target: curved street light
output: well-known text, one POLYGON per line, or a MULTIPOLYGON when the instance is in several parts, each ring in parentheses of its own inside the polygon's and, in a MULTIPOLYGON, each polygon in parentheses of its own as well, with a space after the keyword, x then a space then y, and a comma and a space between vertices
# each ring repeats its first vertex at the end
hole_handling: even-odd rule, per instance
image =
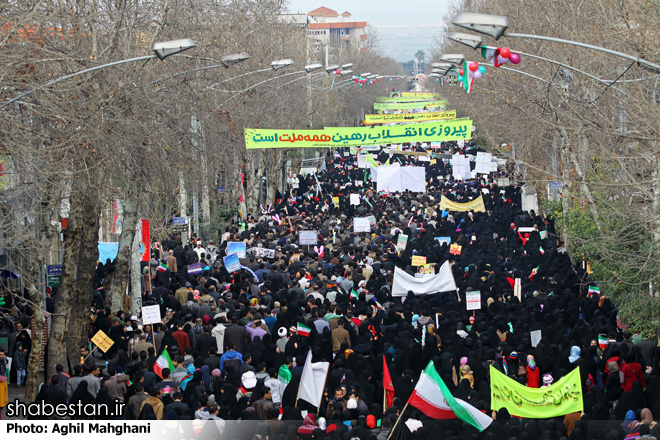
POLYGON ((563 43, 571 45, 598 51, 630 60, 654 69, 660 72, 660 65, 651 62, 642 58, 605 48, 585 43, 577 42, 570 40, 531 34, 511 33, 505 33, 509 25, 509 19, 505 16, 499 16, 486 14, 465 12, 458 12, 451 21, 454 25, 493 37, 495 40, 499 40, 502 36, 510 37, 525 38, 563 43))
POLYGON ((126 59, 105 64, 86 69, 57 78, 23 93, 10 100, 1 103, 0 108, 3 108, 12 103, 39 90, 59 82, 90 72, 122 64, 156 58, 163 60, 168 57, 192 48, 196 47, 195 41, 189 38, 155 43, 152 48, 154 54, 151 55, 126 59))
MULTIPOLYGON (((492 49, 496 49, 496 47, 482 45, 482 38, 478 36, 464 33, 452 33, 447 36, 448 39, 468 46, 476 50, 480 48, 492 49)), ((518 51, 511 51, 514 53, 528 57, 546 61, 576 72, 584 75, 606 86, 611 86, 611 83, 603 80, 597 77, 579 69, 561 62, 536 55, 531 54, 518 51)), ((621 93, 626 94, 622 90, 612 86, 613 89, 621 93)))
POLYGON ((248 54, 244 52, 241 53, 228 55, 221 58, 221 64, 201 67, 184 71, 154 80, 147 83, 144 85, 150 85, 169 79, 183 75, 200 71, 219 68, 223 67, 227 68, 230 66, 246 60, 250 58, 248 54))

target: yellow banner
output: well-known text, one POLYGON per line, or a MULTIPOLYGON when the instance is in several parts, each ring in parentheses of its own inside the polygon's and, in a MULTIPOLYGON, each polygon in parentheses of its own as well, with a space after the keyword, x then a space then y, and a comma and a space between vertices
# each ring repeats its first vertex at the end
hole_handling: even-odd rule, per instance
POLYGON ((407 92, 400 92, 399 96, 404 97, 414 97, 432 99, 436 96, 435 94, 428 92, 418 92, 411 91, 407 92))
POLYGON ((424 122, 436 120, 456 119, 456 110, 451 110, 447 111, 401 114, 373 114, 365 115, 364 125, 370 125, 387 123, 406 122, 424 122))
POLYGON ((485 212, 485 206, 481 195, 476 199, 470 202, 464 203, 460 203, 454 202, 450 200, 443 195, 441 198, 440 208, 441 210, 446 209, 450 211, 459 212, 466 212, 472 210, 476 212, 485 212))
POLYGON ((506 376, 491 365, 490 369, 491 385, 491 409, 498 410, 503 407, 507 409, 509 413, 514 416, 529 418, 552 418, 583 410, 583 399, 580 381, 580 371, 578 367, 551 386, 542 388, 529 388, 506 376))
POLYGON ((457 121, 440 121, 403 125, 380 127, 348 127, 332 128, 328 127, 322 130, 284 130, 262 129, 244 129, 246 149, 279 148, 333 148, 351 146, 395 144, 414 142, 437 142, 471 139, 472 120, 457 121))
POLYGON ((441 99, 440 95, 433 95, 430 97, 378 97, 379 102, 418 102, 434 100, 441 99))
POLYGON ((374 103, 374 109, 377 110, 409 109, 432 108, 444 107, 448 102, 444 100, 437 100, 435 101, 429 101, 406 103, 387 102, 383 103, 374 103))

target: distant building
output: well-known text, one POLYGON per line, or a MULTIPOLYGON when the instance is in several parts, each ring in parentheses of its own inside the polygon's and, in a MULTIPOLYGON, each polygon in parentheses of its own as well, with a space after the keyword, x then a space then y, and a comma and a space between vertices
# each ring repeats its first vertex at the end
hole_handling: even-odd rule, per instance
POLYGON ((306 15, 302 14, 284 14, 280 16, 283 23, 292 23, 302 27, 306 26, 308 38, 314 42, 313 46, 315 50, 319 51, 328 45, 341 48, 347 48, 350 44, 360 48, 365 46, 367 38, 367 29, 368 23, 365 21, 351 21, 352 14, 346 11, 341 14, 331 9, 325 7, 321 7, 309 12, 306 15), (304 16, 306 19, 302 26, 304 16))

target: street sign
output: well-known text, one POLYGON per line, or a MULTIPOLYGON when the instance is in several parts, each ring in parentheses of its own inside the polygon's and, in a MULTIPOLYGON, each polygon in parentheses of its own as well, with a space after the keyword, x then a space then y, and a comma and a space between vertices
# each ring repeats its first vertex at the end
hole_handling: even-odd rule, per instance
POLYGON ((186 218, 184 217, 173 217, 173 225, 177 226, 181 226, 186 224, 186 218))
POLYGON ((48 265, 47 268, 47 287, 57 287, 60 283, 62 271, 62 265, 48 265))

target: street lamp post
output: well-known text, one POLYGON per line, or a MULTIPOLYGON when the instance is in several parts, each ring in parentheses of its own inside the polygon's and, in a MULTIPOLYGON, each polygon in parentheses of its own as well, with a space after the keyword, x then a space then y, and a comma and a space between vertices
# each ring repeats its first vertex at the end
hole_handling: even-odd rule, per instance
POLYGON ((246 60, 251 57, 246 53, 239 53, 225 56, 221 57, 221 64, 197 68, 188 70, 183 72, 179 72, 175 74, 160 78, 147 83, 145 85, 150 85, 169 79, 194 72, 218 68, 222 67, 227 68, 232 65, 246 60))
MULTIPOLYGON (((482 38, 478 36, 464 33, 452 33, 447 36, 447 38, 470 47, 476 50, 480 48, 493 49, 497 49, 494 47, 482 45, 482 38)), ((511 51, 513 52, 528 57, 546 61, 576 72, 584 75, 606 86, 611 86, 610 83, 572 66, 562 63, 558 61, 535 55, 518 51, 511 51)), ((612 88, 624 94, 625 92, 613 86, 612 88)))
POLYGON ((7 101, 0 103, 0 108, 3 108, 35 92, 49 86, 74 77, 90 72, 122 64, 138 61, 147 60, 155 58, 162 60, 170 56, 192 48, 196 47, 196 43, 190 38, 155 43, 152 48, 154 54, 150 55, 121 60, 97 66, 79 71, 68 75, 62 76, 21 94, 7 101))
POLYGON ((651 62, 642 58, 605 48, 585 43, 577 42, 570 40, 530 34, 514 33, 505 33, 509 25, 508 17, 477 13, 459 12, 452 20, 452 24, 480 33, 491 36, 497 41, 503 36, 510 37, 525 38, 548 41, 567 44, 594 50, 637 62, 638 64, 646 66, 658 71, 660 71, 660 65, 651 62))

